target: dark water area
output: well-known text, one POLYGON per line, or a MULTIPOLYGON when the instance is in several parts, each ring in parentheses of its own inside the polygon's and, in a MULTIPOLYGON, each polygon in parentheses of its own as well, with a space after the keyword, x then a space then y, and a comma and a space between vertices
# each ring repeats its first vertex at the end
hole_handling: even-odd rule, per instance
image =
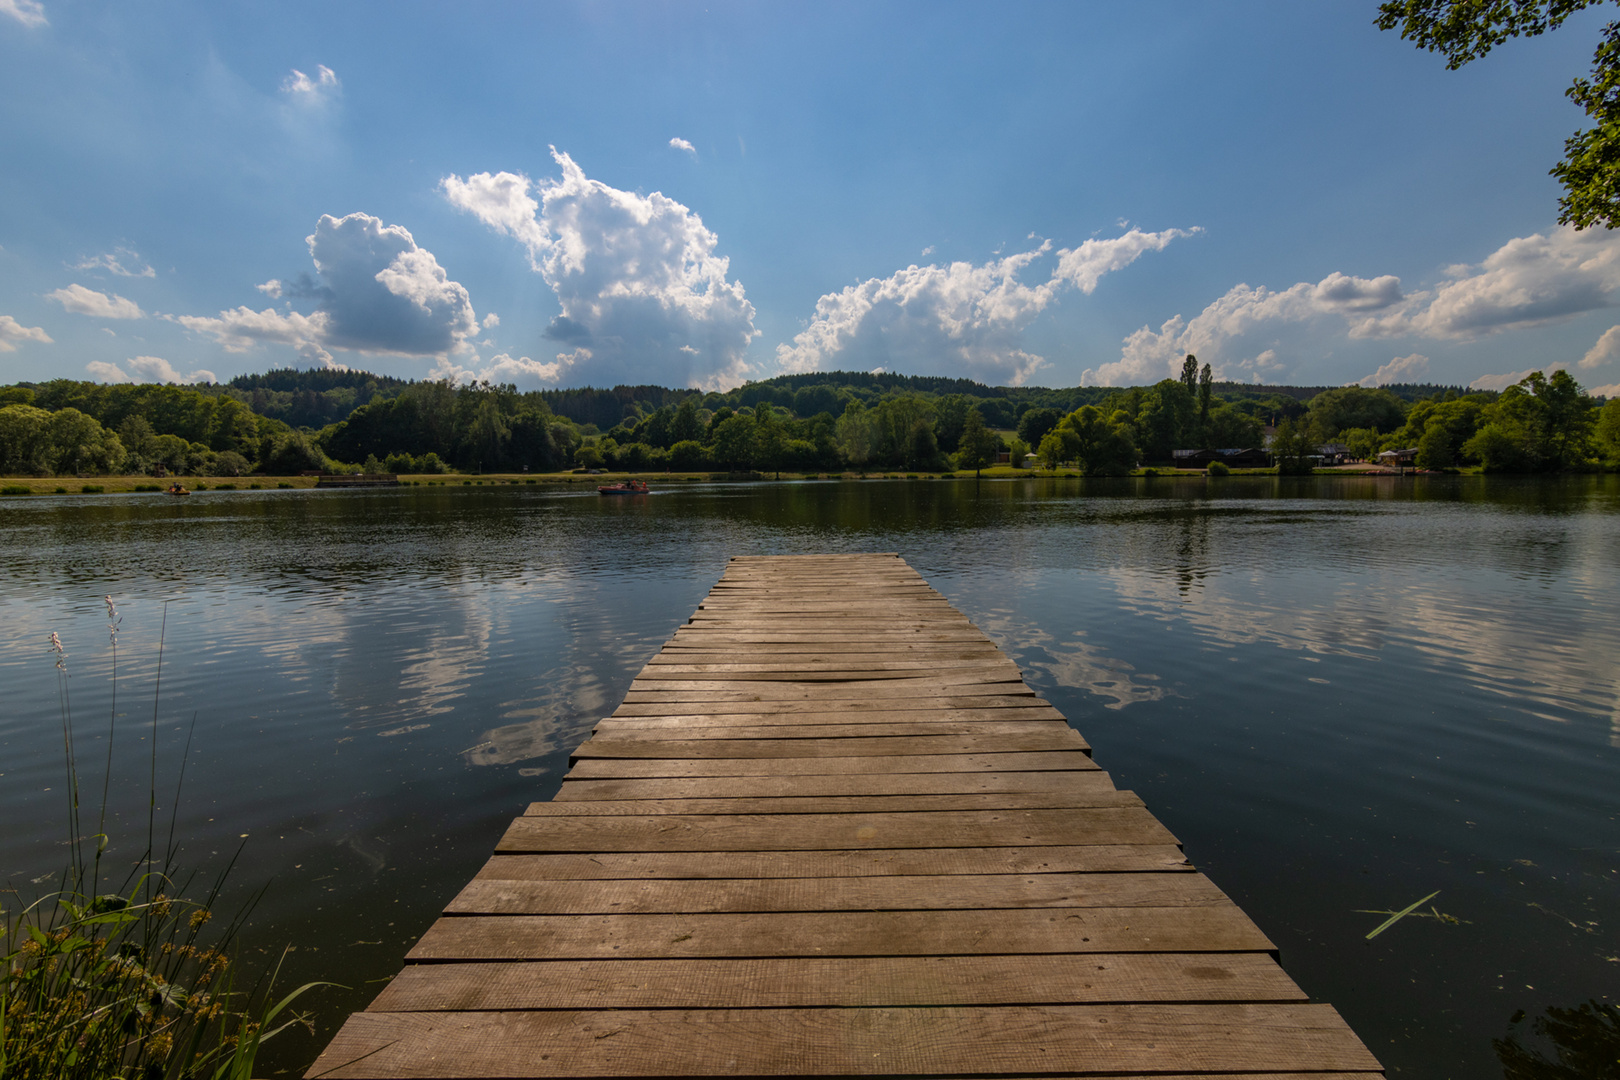
POLYGON ((1492 1040, 1526 1032, 1546 1010, 1620 998, 1620 478, 1436 479, 860 481, 743 485, 676 484, 630 500, 537 486, 0 499, 0 879, 26 894, 49 888, 64 860, 65 794, 58 682, 45 639, 62 634, 81 761, 96 803, 113 710, 113 858, 133 859, 144 845, 155 696, 162 823, 174 811, 185 864, 210 881, 240 848, 229 896, 269 886, 247 926, 248 958, 268 964, 290 943, 282 985, 325 978, 350 986, 307 997, 318 1034, 289 1033, 270 1046, 260 1074, 300 1074, 349 1011, 365 1006, 527 802, 554 794, 576 746, 738 554, 895 550, 992 637, 1087 738, 1120 787, 1136 790, 1203 868, 1280 947, 1282 964, 1313 998, 1333 1002, 1395 1077, 1500 1077, 1492 1040), (123 614, 115 701, 102 595, 123 614), (1432 907, 1365 941, 1384 915, 1438 889, 1432 907), (169 797, 189 731, 191 749, 177 810, 169 797))

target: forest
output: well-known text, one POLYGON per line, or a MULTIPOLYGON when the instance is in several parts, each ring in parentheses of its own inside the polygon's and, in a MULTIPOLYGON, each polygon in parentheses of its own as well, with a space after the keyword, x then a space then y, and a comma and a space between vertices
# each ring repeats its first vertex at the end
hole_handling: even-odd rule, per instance
POLYGON ((1214 381, 1210 366, 1188 356, 1179 378, 1139 387, 993 387, 955 378, 836 372, 780 376, 720 393, 647 386, 521 391, 512 386, 404 380, 357 371, 283 369, 206 385, 105 384, 65 379, 0 388, 0 474, 19 476, 135 474, 230 476, 311 472, 552 472, 580 467, 626 471, 805 472, 982 470, 1004 453, 1019 464, 1032 453, 1043 467, 1071 466, 1091 475, 1124 473, 1142 464, 1169 464, 1174 450, 1270 446, 1281 471, 1308 471, 1320 445, 1337 443, 1364 460, 1386 449, 1416 449, 1418 467, 1437 470, 1476 466, 1498 473, 1620 468, 1620 401, 1595 402, 1567 372, 1535 373, 1501 393, 1439 386, 1265 387, 1214 381))

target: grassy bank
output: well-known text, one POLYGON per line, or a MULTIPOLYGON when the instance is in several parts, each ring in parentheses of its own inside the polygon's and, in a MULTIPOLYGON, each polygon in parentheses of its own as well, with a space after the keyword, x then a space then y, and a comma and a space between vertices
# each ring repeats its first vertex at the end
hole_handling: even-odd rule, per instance
MULTIPOLYGON (((1055 472, 1017 468, 1003 465, 984 469, 977 477, 972 472, 944 473, 874 472, 737 474, 697 472, 648 473, 610 472, 588 475, 566 472, 529 474, 400 474, 401 485, 413 487, 461 487, 547 485, 601 485, 637 478, 653 484, 692 483, 735 480, 772 481, 840 480, 851 481, 887 479, 946 480, 1078 479, 1081 475, 1073 469, 1061 468, 1055 472)), ((0 479, 0 496, 107 495, 161 495, 173 480, 139 476, 70 478, 13 477, 0 479)), ((291 490, 316 488, 317 476, 257 476, 232 478, 184 477, 178 481, 195 493, 259 490, 291 490)), ((1135 469, 1128 475, 1139 478, 1204 478, 1203 470, 1149 467, 1135 469)), ((1392 476, 1387 470, 1333 468, 1314 470, 1312 475, 1337 477, 1392 476)), ((1233 469, 1231 476, 1276 476, 1273 469, 1233 469)), ((1452 470, 1465 476, 1480 473, 1479 468, 1452 470)))

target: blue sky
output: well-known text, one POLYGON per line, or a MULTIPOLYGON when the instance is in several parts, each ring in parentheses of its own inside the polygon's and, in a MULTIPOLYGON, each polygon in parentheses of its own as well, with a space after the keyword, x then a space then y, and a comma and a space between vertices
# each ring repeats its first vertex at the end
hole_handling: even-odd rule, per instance
POLYGON ((879 369, 1038 385, 1137 384, 1164 378, 1190 349, 1228 379, 1306 384, 1421 380, 1495 386, 1526 370, 1567 366, 1586 387, 1620 393, 1620 233, 1560 229, 1550 168, 1583 118, 1561 92, 1587 66, 1606 12, 1585 12, 1545 38, 1514 42, 1459 72, 1372 25, 1376 3, 947 4, 927 3, 233 4, 0 0, 0 382, 64 377, 136 380, 218 377, 288 365, 339 364, 408 377, 490 378, 529 387, 634 382, 721 387, 786 371, 879 369))

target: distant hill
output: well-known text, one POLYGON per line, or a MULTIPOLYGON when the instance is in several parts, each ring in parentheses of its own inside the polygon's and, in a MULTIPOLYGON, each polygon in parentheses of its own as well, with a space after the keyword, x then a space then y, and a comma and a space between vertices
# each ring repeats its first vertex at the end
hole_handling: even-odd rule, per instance
POLYGON ((303 369, 281 368, 263 373, 237 376, 224 385, 225 393, 247 405, 256 413, 281 421, 291 426, 318 429, 345 419, 357 408, 373 401, 390 399, 412 383, 408 380, 350 369, 303 369))

